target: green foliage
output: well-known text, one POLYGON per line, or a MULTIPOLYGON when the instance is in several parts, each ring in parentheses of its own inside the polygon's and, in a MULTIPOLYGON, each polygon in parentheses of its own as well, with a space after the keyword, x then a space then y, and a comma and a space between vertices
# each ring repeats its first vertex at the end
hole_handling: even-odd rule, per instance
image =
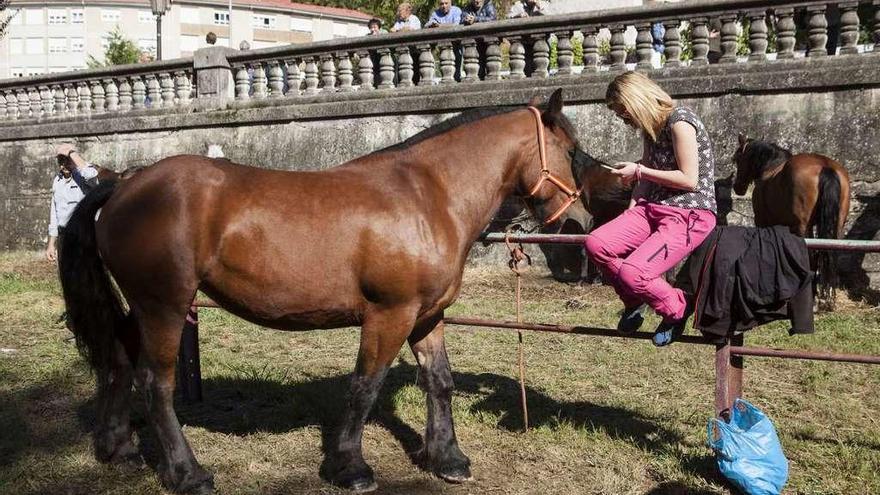
POLYGON ((12 18, 19 14, 19 11, 12 12, 7 15, 2 13, 5 13, 9 8, 11 0, 0 0, 0 18, 3 18, 0 21, 0 41, 4 38, 6 33, 6 29, 12 18))
POLYGON ((103 67, 115 65, 133 64, 139 62, 140 52, 138 47, 133 41, 126 38, 118 26, 109 34, 109 43, 104 55, 104 62, 99 61, 90 55, 87 60, 87 64, 90 68, 103 67))
POLYGON ((573 38, 572 41, 573 61, 573 65, 579 66, 583 65, 584 61, 583 44, 583 38, 573 38))

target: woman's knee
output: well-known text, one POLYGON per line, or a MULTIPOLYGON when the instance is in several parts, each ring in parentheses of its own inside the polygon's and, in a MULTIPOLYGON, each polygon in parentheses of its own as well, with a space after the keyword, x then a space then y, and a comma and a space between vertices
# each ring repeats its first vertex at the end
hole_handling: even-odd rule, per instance
POLYGON ((588 234, 585 238, 585 249, 590 258, 598 262, 600 262, 608 258, 608 253, 603 247, 605 243, 601 238, 596 236, 593 234, 588 234))
POLYGON ((620 283, 635 293, 639 293, 643 292, 647 285, 647 281, 644 277, 644 270, 641 268, 625 262, 621 266, 618 275, 620 283))

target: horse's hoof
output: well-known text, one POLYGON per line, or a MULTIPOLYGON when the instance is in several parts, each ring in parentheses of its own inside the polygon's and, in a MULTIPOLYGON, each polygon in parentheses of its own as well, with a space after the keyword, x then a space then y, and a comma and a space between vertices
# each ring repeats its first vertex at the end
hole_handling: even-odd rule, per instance
POLYGON ((449 460, 442 465, 436 466, 433 470, 435 475, 447 482, 456 484, 471 481, 473 480, 470 469, 470 461, 466 458, 461 459, 449 460))
POLYGON ((375 490, 379 487, 374 478, 372 470, 367 465, 366 469, 356 470, 344 470, 338 474, 333 480, 333 484, 345 489, 349 490, 354 493, 367 493, 375 490))

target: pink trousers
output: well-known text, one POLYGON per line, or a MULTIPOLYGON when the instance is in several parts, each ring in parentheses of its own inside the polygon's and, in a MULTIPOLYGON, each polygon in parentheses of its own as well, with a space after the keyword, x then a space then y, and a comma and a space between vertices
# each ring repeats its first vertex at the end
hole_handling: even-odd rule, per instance
POLYGON ((645 302, 667 321, 683 318, 686 306, 685 296, 681 290, 672 287, 664 278, 664 274, 699 246, 716 225, 716 217, 710 210, 688 209, 639 201, 634 207, 627 210, 617 218, 593 231, 586 238, 585 244, 588 255, 599 266, 607 283, 611 283, 627 308, 645 302))

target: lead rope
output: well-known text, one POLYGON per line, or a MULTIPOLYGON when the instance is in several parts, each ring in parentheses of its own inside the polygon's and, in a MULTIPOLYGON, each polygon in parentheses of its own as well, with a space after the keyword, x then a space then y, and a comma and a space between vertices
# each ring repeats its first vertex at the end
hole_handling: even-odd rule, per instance
MULTIPOLYGON (((510 252, 510 258, 508 265, 514 273, 516 278, 515 291, 515 302, 516 320, 518 324, 522 324, 521 297, 521 274, 520 263, 525 262, 526 267, 531 265, 531 259, 529 255, 525 253, 521 244, 514 245, 510 240, 510 234, 505 235, 505 242, 510 252)), ((523 333, 521 329, 518 329, 518 358, 519 378, 524 431, 528 431, 529 427, 528 422, 528 412, 527 399, 525 385, 525 363, 523 333)))

